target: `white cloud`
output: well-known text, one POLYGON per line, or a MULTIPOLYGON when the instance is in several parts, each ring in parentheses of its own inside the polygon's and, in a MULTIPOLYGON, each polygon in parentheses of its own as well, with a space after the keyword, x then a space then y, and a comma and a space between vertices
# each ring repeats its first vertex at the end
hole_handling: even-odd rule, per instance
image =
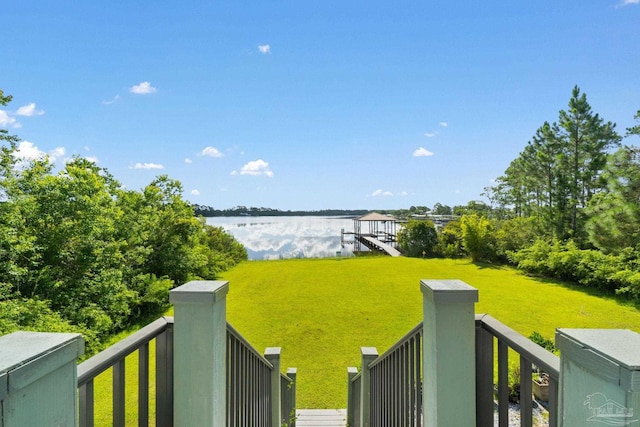
POLYGON ((239 174, 238 173, 236 170, 233 170, 230 174, 231 176, 235 176, 239 174))
POLYGON ((442 127, 448 127, 448 123, 446 122, 439 122, 439 125, 442 127))
POLYGON ((97 156, 86 156, 85 159, 96 164, 100 163, 99 162, 99 160, 97 156))
POLYGON ((409 194, 405 191, 402 191, 400 194, 400 196, 404 197, 408 195, 409 194))
POLYGON ((30 103, 26 105, 18 108, 17 112, 16 110, 16 115, 20 116, 24 116, 28 117, 41 115, 45 114, 43 110, 36 110, 36 104, 34 103, 30 103))
POLYGON ((372 194, 373 197, 386 196, 393 196, 393 193, 388 191, 384 191, 381 189, 375 190, 372 194))
POLYGON ((425 135, 423 136, 430 138, 435 137, 437 134, 437 132, 427 132, 423 134, 425 135))
POLYGON ((200 194, 199 190, 195 189, 193 189, 190 194, 196 196, 200 195, 200 194))
POLYGON ((422 147, 420 147, 413 152, 413 156, 416 157, 423 157, 432 156, 435 154, 422 147))
POLYGON ((164 166, 160 164, 154 163, 141 163, 137 162, 134 166, 130 167, 130 169, 143 169, 147 170, 156 169, 164 169, 164 166))
POLYGON ((270 54, 271 52, 269 43, 264 45, 259 45, 258 47, 259 51, 263 54, 270 54))
POLYGON ((136 94, 149 94, 154 93, 158 90, 155 87, 151 86, 151 83, 147 81, 143 81, 145 82, 142 82, 137 85, 135 85, 130 88, 130 92, 136 94))
POLYGON ((5 127, 13 126, 14 127, 19 127, 19 125, 15 119, 9 115, 6 111, 2 110, 0 110, 0 126, 5 127))
POLYGON ((64 157, 66 151, 64 147, 56 147, 56 148, 48 152, 49 157, 51 161, 51 162, 55 162, 58 158, 64 157))
POLYGON ((184 161, 184 163, 189 164, 193 163, 191 162, 193 161, 189 158, 185 158, 184 161))
POLYGON ((26 161, 42 159, 46 156, 46 153, 37 148, 32 142, 26 141, 21 141, 17 148, 17 150, 14 154, 14 157, 17 159, 26 161))
MULTIPOLYGON (((115 95, 111 100, 103 100, 102 103, 104 105, 110 105, 115 103, 119 100, 120 96, 119 95, 115 95)), ((131 88, 131 89, 133 93, 133 88, 131 88)), ((134 88, 136 87, 135 85, 134 88)))
POLYGON ((207 146, 201 151, 200 155, 202 156, 206 156, 210 157, 217 158, 223 157, 223 154, 217 149, 213 147, 209 146, 207 146))
POLYGON ((259 176, 263 175, 270 178, 274 175, 269 167, 269 163, 261 159, 259 159, 254 161, 250 161, 241 168, 240 173, 242 175, 259 176))
POLYGON ((633 4, 640 4, 640 0, 622 0, 621 6, 625 6, 633 4))

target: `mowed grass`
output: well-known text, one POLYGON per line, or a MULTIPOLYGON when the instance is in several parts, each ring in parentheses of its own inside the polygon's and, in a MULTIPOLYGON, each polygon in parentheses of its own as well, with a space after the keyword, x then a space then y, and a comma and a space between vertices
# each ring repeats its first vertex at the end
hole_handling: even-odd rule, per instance
MULTIPOLYGON (((614 298, 593 295, 554 282, 529 278, 511 268, 476 265, 466 260, 452 260, 376 257, 244 262, 220 277, 231 282, 227 300, 227 316, 230 323, 262 353, 266 347, 282 347, 282 368, 296 367, 298 371, 297 403, 299 408, 346 408, 347 366, 360 366, 360 346, 375 346, 381 354, 423 319, 420 279, 460 279, 479 290, 479 302, 476 306, 476 313, 487 313, 528 337, 534 330, 552 340, 557 327, 582 328, 625 328, 640 332, 640 312, 634 305, 618 301, 614 298)), ((111 408, 110 371, 96 379, 96 425, 109 425, 111 408)), ((137 384, 137 356, 127 357, 127 425, 135 425, 137 384)))
POLYGON ((421 279, 459 279, 480 290, 476 312, 489 314, 526 336, 536 331, 553 340, 555 328, 626 328, 640 332, 640 311, 632 305, 619 302, 612 298, 593 295, 555 283, 529 278, 510 268, 478 266, 466 260, 447 260, 377 257, 367 258, 260 261, 245 262, 222 276, 231 283, 227 299, 228 319, 260 352, 267 347, 282 347, 282 366, 298 368, 297 402, 299 408, 341 408, 346 406, 347 366, 360 366, 360 346, 375 346, 381 354, 422 319, 421 279))

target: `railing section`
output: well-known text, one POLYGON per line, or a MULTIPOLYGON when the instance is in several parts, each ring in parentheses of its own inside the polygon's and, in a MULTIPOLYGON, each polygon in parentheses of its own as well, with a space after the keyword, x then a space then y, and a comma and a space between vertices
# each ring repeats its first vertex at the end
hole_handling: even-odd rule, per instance
POLYGON ((534 364, 540 371, 545 372, 549 378, 549 399, 547 403, 549 426, 553 427, 557 426, 558 410, 558 387, 560 363, 559 358, 515 331, 488 315, 476 315, 476 390, 477 426, 494 425, 494 364, 495 360, 494 351, 494 337, 497 341, 497 368, 498 380, 497 391, 499 427, 507 427, 509 423, 508 411, 509 387, 509 348, 519 354, 520 400, 520 421, 522 427, 532 427, 533 421, 532 373, 534 364))
POLYGON ((173 426, 173 318, 165 317, 153 322, 133 334, 78 365, 79 413, 80 427, 92 427, 94 423, 94 380, 99 374, 113 367, 112 389, 113 427, 125 426, 125 358, 134 352, 138 351, 138 426, 149 426, 149 398, 150 380, 149 369, 150 342, 155 339, 155 369, 156 373, 155 386, 156 412, 155 417, 157 426, 173 426))
MULTIPOLYGON (((278 409, 281 414, 281 423, 293 427, 295 420, 295 380, 286 375, 280 373, 280 388, 281 400, 274 405, 272 393, 272 373, 275 366, 253 348, 231 325, 227 324, 227 427, 243 426, 268 427, 279 427, 273 425, 273 411, 278 409)), ((295 370, 289 369, 290 373, 295 377, 295 370)))
MULTIPOLYGON (((422 336, 423 326, 421 322, 387 351, 365 367, 369 370, 370 382, 369 401, 370 411, 369 418, 370 426, 374 427, 381 426, 416 427, 421 425, 422 413, 422 336)), ((348 417, 351 424, 357 426, 361 424, 361 393, 367 393, 360 388, 362 375, 349 370, 348 417)))

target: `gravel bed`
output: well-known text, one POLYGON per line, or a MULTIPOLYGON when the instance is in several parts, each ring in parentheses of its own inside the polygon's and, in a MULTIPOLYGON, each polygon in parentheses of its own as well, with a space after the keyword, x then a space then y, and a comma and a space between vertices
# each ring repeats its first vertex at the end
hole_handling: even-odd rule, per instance
MULTIPOLYGON (((548 427, 548 412, 541 404, 534 400, 533 403, 533 427, 548 427)), ((521 425, 520 420, 520 405, 515 403, 509 403, 509 427, 518 427, 521 425)), ((494 403, 494 426, 498 427, 499 424, 497 408, 498 408, 497 402, 494 403)))

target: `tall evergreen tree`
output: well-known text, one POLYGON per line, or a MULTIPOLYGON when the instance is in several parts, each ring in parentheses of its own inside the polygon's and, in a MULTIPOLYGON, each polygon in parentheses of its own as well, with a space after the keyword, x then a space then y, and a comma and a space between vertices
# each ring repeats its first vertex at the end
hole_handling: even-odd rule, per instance
POLYGON ((567 111, 561 110, 559 114, 559 123, 553 125, 553 132, 563 148, 560 158, 560 172, 566 180, 568 199, 567 209, 568 221, 568 229, 563 237, 575 237, 580 238, 584 219, 580 214, 581 209, 585 208, 593 195, 604 188, 605 184, 600 178, 601 173, 606 163, 607 154, 609 149, 619 144, 621 138, 615 131, 615 125, 611 122, 605 122, 598 114, 594 114, 587 100, 586 94, 580 92, 579 86, 574 86, 567 111))
POLYGON ((592 111, 585 94, 581 93, 579 87, 574 86, 567 110, 559 111, 559 121, 552 124, 545 122, 536 132, 534 136, 519 156, 511 162, 504 175, 498 181, 498 186, 493 188, 493 198, 511 204, 516 216, 537 216, 545 223, 545 228, 561 239, 572 238, 582 241, 587 241, 584 226, 586 218, 583 212, 592 196, 605 189, 606 184, 601 175, 610 149, 620 144, 621 137, 615 132, 615 124, 605 121, 592 111))

